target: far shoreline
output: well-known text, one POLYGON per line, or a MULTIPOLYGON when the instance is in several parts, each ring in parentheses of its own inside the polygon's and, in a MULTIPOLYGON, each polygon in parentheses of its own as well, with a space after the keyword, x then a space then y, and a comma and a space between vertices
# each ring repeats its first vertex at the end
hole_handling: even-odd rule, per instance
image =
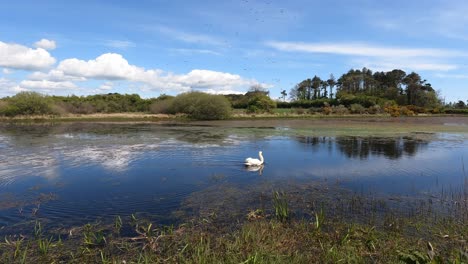
POLYGON ((292 128, 323 136, 330 135, 330 131, 339 130, 346 134, 358 134, 395 136, 410 133, 468 133, 468 115, 438 114, 392 117, 388 115, 365 115, 361 114, 347 115, 280 115, 276 114, 248 115, 233 115, 230 119, 220 120, 194 120, 182 115, 170 115, 135 113, 114 113, 112 114, 97 114, 54 116, 20 116, 9 118, 0 117, 0 127, 37 125, 94 124, 113 125, 131 124, 166 125, 175 126, 179 125, 186 126, 204 126, 216 128, 292 128))

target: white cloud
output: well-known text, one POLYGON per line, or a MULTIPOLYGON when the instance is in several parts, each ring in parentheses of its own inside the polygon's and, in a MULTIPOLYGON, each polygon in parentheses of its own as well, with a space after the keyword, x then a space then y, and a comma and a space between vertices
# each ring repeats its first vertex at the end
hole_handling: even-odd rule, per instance
POLYGON ((339 44, 329 43, 314 43, 292 42, 282 42, 272 41, 265 44, 269 46, 282 51, 296 52, 319 53, 346 55, 354 56, 377 57, 393 58, 394 57, 446 57, 467 56, 467 54, 461 52, 441 49, 417 48, 410 48, 392 47, 371 45, 362 43, 343 43, 339 44))
MULTIPOLYGON (((247 90, 247 88, 258 83, 257 81, 243 78, 239 75, 208 70, 195 69, 186 74, 175 74, 156 69, 147 70, 141 67, 129 64, 128 61, 119 54, 112 53, 108 53, 100 56, 93 60, 84 61, 75 58, 62 61, 54 71, 58 71, 55 75, 63 74, 62 80, 66 76, 77 78, 109 80, 123 80, 145 84, 145 90, 151 90, 185 92, 194 89, 211 91, 214 93, 224 93, 234 91, 238 92, 247 90)), ((52 70, 48 75, 53 77, 52 70)), ((261 84, 266 87, 272 87, 266 84, 261 84)))
POLYGON ((468 74, 435 74, 435 77, 439 78, 443 78, 458 79, 468 79, 468 74))
POLYGON ((141 80, 147 78, 152 75, 157 75, 158 71, 147 71, 143 68, 132 65, 129 64, 127 60, 123 58, 120 54, 112 53, 107 53, 98 57, 94 60, 83 61, 75 58, 63 60, 58 66, 57 70, 61 71, 66 75, 71 75, 71 76, 88 78, 110 80, 141 80))
POLYGON ((169 50, 178 53, 191 55, 192 54, 204 54, 220 56, 222 54, 220 53, 212 50, 202 49, 187 49, 177 48, 173 48, 169 50))
POLYGON ((217 88, 222 88, 222 90, 228 89, 234 86, 248 86, 256 84, 250 80, 244 80, 241 76, 233 74, 228 73, 218 72, 207 70, 203 70, 195 69, 188 73, 188 74, 176 76, 171 76, 170 78, 172 82, 196 89, 197 88, 205 89, 208 88, 212 89, 217 88))
POLYGON ((52 50, 56 48, 56 44, 55 41, 46 39, 41 39, 41 40, 34 43, 35 47, 40 48, 47 50, 52 50))
POLYGON ((136 47, 136 44, 130 41, 114 40, 109 40, 105 42, 105 44, 106 46, 114 48, 123 49, 129 48, 136 47))
POLYGON ((155 30, 174 39, 184 42, 188 43, 197 44, 202 44, 216 46, 225 46, 226 43, 219 39, 215 37, 203 34, 199 34, 189 33, 171 28, 163 26, 144 26, 143 29, 150 30, 155 30))
POLYGON ((49 91, 63 89, 77 89, 78 87, 73 83, 69 81, 59 82, 50 81, 46 80, 35 81, 29 80, 24 80, 20 82, 20 87, 23 88, 30 90, 42 90, 49 91))
POLYGON ((41 48, 33 49, 22 45, 11 43, 0 42, 0 66, 2 67, 19 69, 30 70, 34 70, 45 69, 51 67, 56 61, 46 50, 41 48))
POLYGON ((350 64, 355 65, 359 68, 363 66, 376 70, 390 70, 398 68, 415 71, 448 71, 458 69, 459 65, 446 61, 449 59, 461 57, 467 57, 468 53, 457 51, 444 49, 424 48, 407 48, 373 45, 362 43, 340 43, 336 44, 330 43, 314 43, 292 42, 278 42, 272 41, 265 44, 280 51, 294 52, 330 54, 348 56, 352 58, 350 64))
POLYGON ((99 89, 104 90, 110 90, 112 89, 114 84, 111 82, 106 82, 102 84, 101 84, 99 88, 99 89))
POLYGON ((415 60, 410 60, 402 58, 398 58, 386 59, 365 60, 367 59, 359 60, 361 59, 354 60, 354 64, 357 65, 378 71, 389 71, 395 69, 402 69, 408 71, 442 71, 444 72, 453 70, 458 69, 458 65, 454 64, 440 62, 434 61, 429 61, 421 59, 415 60))
POLYGON ((4 78, 0 78, 0 97, 12 95, 22 91, 26 91, 27 89, 20 87, 15 81, 8 79, 4 78))
POLYGON ((12 73, 13 71, 9 69, 5 68, 3 68, 2 71, 3 74, 7 75, 12 73))
POLYGON ((56 82, 67 81, 86 81, 86 77, 80 77, 68 75, 64 74, 64 72, 60 70, 54 69, 47 73, 41 72, 34 72, 28 76, 28 79, 38 81, 43 80, 47 80, 56 82))

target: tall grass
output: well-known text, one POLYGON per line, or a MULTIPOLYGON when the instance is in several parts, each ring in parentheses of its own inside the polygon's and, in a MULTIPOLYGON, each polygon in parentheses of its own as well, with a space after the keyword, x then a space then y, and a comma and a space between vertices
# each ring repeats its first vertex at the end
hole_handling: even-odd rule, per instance
POLYGON ((273 194, 273 204, 275 211, 275 215, 277 219, 281 221, 285 221, 289 219, 290 215, 287 198, 285 193, 276 191, 273 194))

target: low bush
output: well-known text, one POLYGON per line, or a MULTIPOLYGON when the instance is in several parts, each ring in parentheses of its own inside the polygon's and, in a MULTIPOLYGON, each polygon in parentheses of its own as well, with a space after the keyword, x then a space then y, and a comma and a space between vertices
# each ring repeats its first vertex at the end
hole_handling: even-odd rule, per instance
POLYGON ((247 109, 247 113, 263 113, 265 112, 269 113, 273 113, 273 108, 274 110, 277 106, 276 102, 272 100, 269 96, 262 94, 257 94, 255 95, 249 99, 247 109))
POLYGON ((292 109, 293 113, 300 115, 302 115, 306 113, 306 110, 302 108, 294 108, 292 109))
POLYGON ((6 99, 4 103, 3 102, 4 106, 0 108, 0 114, 6 116, 29 115, 44 115, 55 114, 53 110, 53 103, 50 97, 41 94, 36 92, 20 92, 14 96, 6 99))
POLYGON ((337 106, 333 106, 332 108, 332 112, 333 114, 342 115, 349 114, 349 110, 343 105, 339 105, 337 106))
POLYGON ((326 115, 328 115, 332 113, 333 111, 333 107, 332 107, 328 105, 326 107, 325 105, 322 109, 322 113, 326 115))
POLYGON ((384 111, 380 105, 376 105, 369 107, 367 110, 368 113, 371 114, 380 114, 384 113, 384 111))
POLYGON ((154 114, 170 114, 172 113, 172 109, 171 108, 174 100, 173 98, 169 98, 167 99, 161 100, 157 100, 152 103, 149 108, 150 112, 154 114))
POLYGON ((225 119, 230 117, 232 111, 230 102, 222 95, 213 95, 200 92, 189 92, 178 95, 174 98, 168 110, 173 113, 185 113, 191 118, 202 120, 208 120, 225 119))
POLYGON ((350 112, 353 114, 363 114, 367 111, 366 110, 362 105, 358 104, 354 103, 356 104, 351 104, 349 108, 350 112))

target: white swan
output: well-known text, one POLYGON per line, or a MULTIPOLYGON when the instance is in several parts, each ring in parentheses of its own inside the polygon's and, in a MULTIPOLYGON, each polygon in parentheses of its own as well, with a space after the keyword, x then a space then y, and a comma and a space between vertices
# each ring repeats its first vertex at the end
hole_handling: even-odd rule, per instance
POLYGON ((259 166, 263 164, 264 163, 264 159, 262 153, 262 151, 259 151, 259 155, 260 159, 261 160, 253 158, 250 157, 245 160, 244 164, 247 166, 259 166))

